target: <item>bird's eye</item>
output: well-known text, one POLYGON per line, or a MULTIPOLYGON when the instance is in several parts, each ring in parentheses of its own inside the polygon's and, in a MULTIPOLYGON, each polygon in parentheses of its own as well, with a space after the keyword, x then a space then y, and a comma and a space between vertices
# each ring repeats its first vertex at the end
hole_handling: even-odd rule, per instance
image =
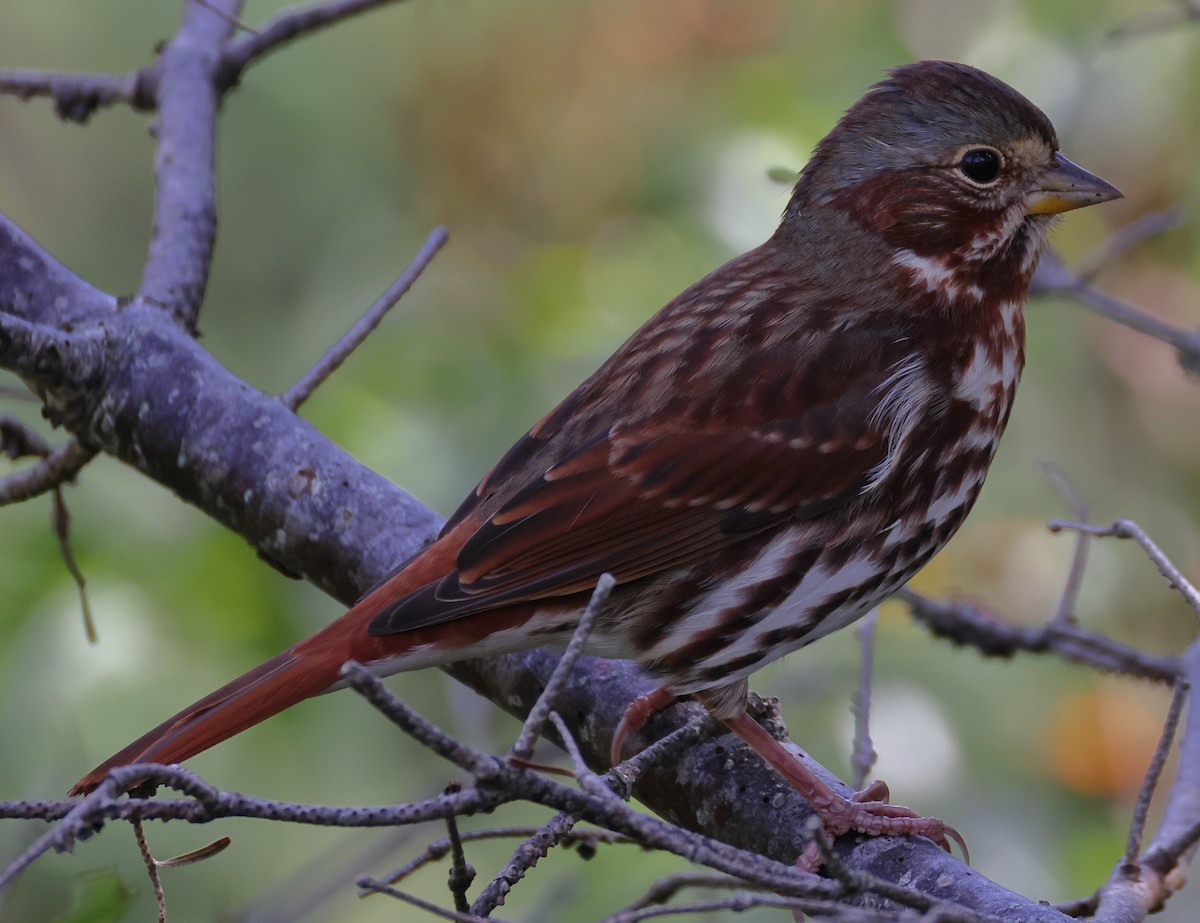
POLYGON ((961 173, 974 183, 988 185, 996 180, 1000 172, 1001 160, 999 153, 994 150, 986 148, 976 148, 965 151, 957 166, 961 173))

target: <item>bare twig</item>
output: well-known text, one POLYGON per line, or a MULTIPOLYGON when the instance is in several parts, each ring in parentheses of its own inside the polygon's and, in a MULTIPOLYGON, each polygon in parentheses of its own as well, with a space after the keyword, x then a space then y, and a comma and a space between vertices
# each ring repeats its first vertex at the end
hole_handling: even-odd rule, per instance
POLYGON ((242 20, 234 16, 211 0, 193 0, 207 8, 230 23, 238 30, 253 34, 258 34, 258 30, 246 23, 242 20))
MULTIPOLYGON (((922 920, 934 918, 904 910, 889 911, 798 897, 789 897, 773 894, 743 891, 727 898, 624 910, 604 918, 599 923, 640 923, 645 920, 668 917, 681 917, 692 918, 725 912, 738 914, 762 907, 789 910, 796 914, 809 914, 812 918, 833 923, 917 923, 922 920)), ((949 922, 953 917, 939 915, 936 920, 949 922)))
POLYGON ((568 812, 560 812, 541 828, 531 833, 514 851, 508 863, 481 892, 471 907, 472 913, 488 916, 502 904, 512 889, 555 846, 576 835, 574 829, 578 819, 568 812))
POLYGON ((1125 865, 1135 865, 1141 851, 1143 838, 1151 800, 1157 788, 1179 725, 1188 693, 1187 685, 1181 681, 1176 684, 1160 738, 1138 795, 1131 821, 1124 858, 1125 865))
POLYGON ((69 533, 69 511, 63 499, 61 487, 56 486, 53 491, 52 524, 58 543, 61 556, 77 588, 85 630, 85 635, 89 643, 97 644, 98 636, 88 597, 85 578, 75 559, 71 545, 69 533))
POLYGON ((225 65, 237 74, 259 58, 295 39, 372 9, 402 0, 327 0, 329 1, 283 11, 256 29, 249 30, 254 34, 230 43, 225 54, 225 65))
POLYGON ((363 876, 355 882, 360 889, 393 897, 410 904, 436 916, 459 923, 505 923, 499 918, 478 916, 469 912, 451 911, 412 895, 403 892, 375 879, 363 876))
MULTIPOLYGON (((97 832, 106 820, 173 819, 202 824, 221 817, 247 817, 321 826, 358 827, 399 826, 490 810, 515 798, 511 791, 496 789, 484 792, 475 786, 458 794, 400 805, 343 808, 265 800, 216 789, 182 767, 153 764, 138 764, 114 769, 92 793, 77 801, 0 803, 0 817, 40 818, 59 822, 0 872, 0 890, 48 850, 69 851, 76 841, 97 832), (119 798, 120 793, 143 784, 147 786, 167 785, 189 796, 183 799, 119 798)), ((551 801, 564 797, 577 799, 579 794, 553 788, 548 794, 551 801)))
POLYGON ((284 405, 295 410, 319 387, 380 324, 388 312, 412 286, 437 253, 448 242, 448 233, 443 226, 432 231, 424 244, 404 271, 368 309, 364 315, 341 337, 301 379, 278 398, 284 405))
POLYGON ((156 902, 158 917, 158 923, 166 923, 166 906, 165 895, 158 870, 160 865, 154 858, 150 850, 140 818, 135 817, 130 821, 138 847, 149 877, 156 902))
POLYGON ((571 760, 577 780, 584 791, 605 798, 620 799, 612 780, 608 780, 594 773, 589 769, 576 741, 565 721, 558 713, 551 711, 548 716, 571 760))
POLYGON ((1083 532, 1098 537, 1111 537, 1132 539, 1139 545, 1172 587, 1180 592, 1193 610, 1200 616, 1200 592, 1184 576, 1149 536, 1136 522, 1126 519, 1120 519, 1105 527, 1054 519, 1048 524, 1051 531, 1074 531, 1083 532))
POLYGON ((1104 636, 1070 624, 1052 624, 1042 627, 1027 627, 1003 621, 968 603, 933 599, 904 588, 895 595, 908 605, 910 614, 936 635, 958 644, 972 647, 985 656, 1008 658, 1019 652, 1050 654, 1102 670, 1173 684, 1182 674, 1182 662, 1178 657, 1160 656, 1129 647, 1104 636))
POLYGON ((626 760, 611 771, 624 783, 627 790, 651 767, 670 759, 698 743, 726 732, 725 726, 706 711, 697 708, 697 713, 685 724, 626 760))
POLYGON ((348 681, 350 687, 410 736, 434 752, 469 772, 477 779, 491 779, 496 776, 500 761, 477 752, 457 741, 418 714, 387 689, 371 671, 361 664, 351 661, 342 666, 341 673, 348 681))
MULTIPOLYGON (((451 859, 451 868, 448 878, 448 883, 457 911, 467 914, 470 910, 470 905, 467 899, 467 891, 474 880, 476 873, 467 861, 455 817, 451 815, 446 818, 446 822, 451 859)), ((461 785, 457 782, 451 782, 444 788, 444 794, 451 795, 461 791, 461 785)))
POLYGON ((536 741, 567 680, 584 650, 599 612, 604 606, 616 582, 612 575, 606 573, 601 575, 573 634, 548 682, 531 709, 516 740, 510 750, 510 756, 519 759, 529 759, 536 741))
POLYGON ((1200 373, 1200 331, 1186 329, 1176 326, 1112 296, 1091 287, 1080 287, 1063 293, 1072 295, 1092 312, 1104 316, 1132 329, 1160 340, 1175 348, 1180 365, 1190 373, 1200 373))
POLYGON ((1108 318, 1129 328, 1165 342, 1176 350, 1179 363, 1188 373, 1200 373, 1200 331, 1185 329, 1169 323, 1133 305, 1099 290, 1071 272, 1052 250, 1042 258, 1030 291, 1041 294, 1055 294, 1073 299, 1092 312, 1108 318))
POLYGON ((1146 213, 1113 234, 1080 260, 1077 278, 1089 284, 1099 272, 1113 263, 1118 257, 1151 238, 1162 235, 1183 225, 1189 217, 1183 207, 1178 205, 1160 210, 1146 213))
POLYGON ((1200 712, 1195 695, 1200 686, 1200 642, 1194 641, 1185 656, 1187 670, 1186 679, 1190 700, 1186 713, 1184 732, 1181 736, 1176 773, 1170 792, 1160 828, 1142 857, 1142 865, 1168 879, 1183 858, 1193 853, 1200 838, 1200 712))
POLYGON ((666 904, 682 890, 688 888, 706 888, 731 890, 747 888, 748 883, 742 879, 704 872, 687 871, 670 874, 655 881, 645 894, 623 909, 627 912, 634 911, 653 906, 666 904))
POLYGON ((873 610, 859 622, 855 630, 860 650, 860 663, 859 682, 852 700, 852 712, 854 716, 854 737, 851 761, 852 775, 851 786, 857 790, 864 788, 868 776, 877 759, 870 733, 870 710, 873 672, 874 668, 874 645, 877 620, 877 610, 873 610))
MULTIPOLYGON (((624 835, 601 829, 581 830, 572 828, 563 833, 561 840, 565 846, 575 846, 585 858, 594 852, 599 844, 629 844, 634 842, 624 835)), ((383 878, 386 883, 395 884, 427 865, 440 860, 450 853, 452 845, 448 837, 429 843, 421 854, 383 878)), ((543 834, 549 825, 541 827, 506 827, 460 832, 459 839, 463 843, 492 839, 529 838, 543 834)))
MULTIPOLYGON (((1171 893, 1182 885, 1184 860, 1194 852, 1200 839, 1200 716, 1194 698, 1189 706, 1187 731, 1180 746, 1180 758, 1161 827, 1150 848, 1140 855, 1150 800, 1156 790, 1183 711, 1184 701, 1200 681, 1200 642, 1193 642, 1185 655, 1161 737, 1149 767, 1134 810, 1125 852, 1107 883, 1091 898, 1076 902, 1066 908, 1070 912, 1093 914, 1096 923, 1123 923, 1140 920, 1161 907, 1171 893)), ((1077 522, 1051 521, 1051 530, 1072 530, 1099 537, 1131 538, 1138 543, 1160 572, 1200 615, 1200 595, 1150 537, 1135 522, 1119 519, 1106 528, 1077 522)))
MULTIPOLYGON (((1180 744, 1176 776, 1171 788, 1160 828, 1148 849, 1139 857, 1131 858, 1131 852, 1139 846, 1143 807, 1166 744, 1161 742, 1141 794, 1131 830, 1129 847, 1107 882, 1093 897, 1076 903, 1075 907, 1085 913, 1094 912, 1095 923, 1123 923, 1142 920, 1149 913, 1159 909, 1172 893, 1182 887, 1186 873, 1186 865, 1200 840, 1200 713, 1193 698, 1187 710, 1187 726, 1180 744)), ((1200 642, 1193 642, 1186 656, 1187 680, 1179 686, 1193 692, 1200 679, 1200 642)), ((1165 742, 1179 704, 1174 700, 1164 732, 1165 742)))
POLYGON ((1191 21, 1200 21, 1200 4, 1194 0, 1177 0, 1174 8, 1154 11, 1112 28, 1107 35, 1110 39, 1121 40, 1162 30, 1191 21))
POLYGON ((40 457, 38 464, 29 469, 0 478, 0 506, 30 499, 47 490, 52 493, 52 528, 58 541, 60 552, 78 590, 86 635, 89 643, 97 643, 97 634, 88 599, 85 579, 75 560, 69 537, 69 512, 63 497, 62 483, 74 479, 78 472, 96 453, 95 449, 86 448, 75 438, 52 451, 42 437, 15 418, 0 414, 0 453, 15 458, 31 455, 40 457))
POLYGON ((84 466, 96 456, 98 450, 81 444, 77 439, 73 438, 45 454, 39 462, 26 469, 9 474, 0 479, 0 506, 25 501, 44 493, 56 490, 64 483, 73 480, 84 466))
MULTIPOLYGON (((1076 624, 1075 609, 1087 565, 1089 536, 1082 532, 1077 535, 1072 560, 1056 610, 1052 620, 1052 625, 1061 626, 1076 624)), ((1042 463, 1040 466, 1043 472, 1057 488, 1064 499, 1074 520, 1087 523, 1090 513, 1087 502, 1078 492, 1061 468, 1051 463, 1042 463)))
POLYGON ((0 71, 0 93, 26 100, 35 97, 47 97, 54 101, 56 114, 63 120, 84 124, 98 108, 124 102, 138 110, 150 110, 154 104, 153 80, 149 71, 138 71, 123 75, 95 74, 72 74, 27 70, 0 71))
POLYGON ((31 456, 43 458, 51 453, 50 444, 31 427, 17 417, 7 414, 0 414, 0 454, 12 460, 31 456))

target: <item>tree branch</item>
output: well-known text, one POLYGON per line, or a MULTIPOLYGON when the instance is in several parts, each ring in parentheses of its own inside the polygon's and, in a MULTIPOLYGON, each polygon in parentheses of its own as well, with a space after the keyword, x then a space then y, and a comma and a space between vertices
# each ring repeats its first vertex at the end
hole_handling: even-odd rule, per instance
POLYGON ((165 45, 159 60, 157 139, 155 166, 155 201, 153 231, 138 295, 147 302, 167 309, 185 329, 193 331, 207 284, 216 232, 215 141, 217 116, 222 90, 220 75, 223 48, 241 8, 241 0, 211 0, 211 6, 185 1, 182 22, 177 34, 165 45))
POLYGON ((301 379, 278 398, 284 405, 294 411, 314 393, 316 389, 335 372, 357 347, 361 345, 385 318, 387 314, 409 290, 424 270, 449 239, 445 228, 440 227, 432 231, 424 244, 405 270, 369 308, 365 313, 321 358, 301 379))
POLYGON ((1086 278, 1071 273, 1059 257, 1052 251, 1043 256, 1031 286, 1031 293, 1060 295, 1076 301, 1091 312, 1115 321, 1131 329, 1160 340, 1177 350, 1179 364, 1189 373, 1200 373, 1200 330, 1194 331, 1175 326, 1135 306, 1095 288, 1086 278))
POLYGON ((24 100, 43 96, 53 100, 56 113, 61 120, 84 124, 97 109, 124 102, 137 110, 151 110, 154 106, 154 81, 149 70, 140 70, 124 75, 92 74, 69 74, 32 70, 0 70, 0 92, 24 100))

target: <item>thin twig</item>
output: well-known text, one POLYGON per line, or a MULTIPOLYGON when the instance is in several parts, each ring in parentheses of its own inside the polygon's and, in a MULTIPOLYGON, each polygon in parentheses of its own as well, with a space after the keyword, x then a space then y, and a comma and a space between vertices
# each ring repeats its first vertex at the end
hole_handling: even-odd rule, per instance
POLYGON ((1180 205, 1146 213, 1118 230, 1080 260, 1076 278, 1089 284, 1099 272, 1113 263, 1118 257, 1144 242, 1182 226, 1189 219, 1186 210, 1180 205))
POLYGON ((1054 655, 1070 662, 1080 663, 1102 670, 1172 684, 1182 675, 1182 660, 1178 657, 1156 655, 1121 644, 1105 636, 1069 624, 1028 627, 1001 620, 967 602, 933 599, 904 588, 895 595, 908 605, 910 615, 934 634, 958 644, 972 647, 984 656, 1007 658, 1019 652, 1054 655))
MULTIPOLYGON (((452 815, 445 818, 450 846, 451 868, 448 878, 448 883, 454 902, 456 910, 462 913, 469 913, 470 907, 466 894, 476 875, 475 869, 467 862, 462 840, 459 834, 456 818, 452 815)), ((461 785, 454 780, 445 787, 444 794, 453 795, 461 791, 461 785)))
POLYGON ((648 907, 666 904, 682 890, 689 888, 705 888, 735 890, 748 888, 749 883, 739 878, 705 872, 685 871, 667 875, 655 881, 645 894, 624 908, 625 913, 635 911, 648 907))
POLYGON ((502 919, 491 917, 481 917, 468 912, 452 911, 394 888, 382 882, 369 877, 361 877, 356 882, 358 887, 367 891, 387 895, 403 901, 439 917, 459 923, 505 923, 502 919))
POLYGON ((45 458, 51 451, 49 443, 35 430, 18 417, 8 414, 0 414, 0 454, 12 460, 28 457, 45 458))
POLYGON ((448 242, 448 231, 443 227, 437 227, 429 236, 417 254, 402 273, 351 328, 336 342, 304 376, 278 398, 284 405, 295 410, 321 385, 380 324, 388 312, 412 286, 437 253, 448 242))
POLYGON ((610 770, 609 775, 619 781, 623 787, 622 791, 627 798, 635 783, 649 768, 672 758, 700 742, 726 732, 725 726, 707 712, 697 709, 698 713, 685 724, 610 770))
POLYGON ((163 889, 159 872, 159 863, 154 859, 147 842, 141 819, 136 817, 131 820, 131 824, 139 850, 151 882, 152 892, 155 897, 158 915, 158 923, 166 923, 166 908, 165 893, 163 889))
POLYGON ((1131 304, 1101 291, 1070 271, 1060 257, 1052 251, 1043 256, 1031 286, 1031 292, 1038 294, 1051 294, 1073 299, 1091 312, 1108 318, 1129 328, 1164 342, 1176 349, 1178 362, 1188 373, 1200 373, 1200 331, 1187 329, 1174 325, 1131 304))
MULTIPOLYGON (((781 863, 638 812, 609 792, 599 797, 564 785, 508 761, 496 760, 452 742, 468 754, 464 762, 495 768, 493 772, 459 794, 406 804, 371 807, 340 808, 264 800, 216 789, 181 767, 141 763, 112 770, 93 792, 77 802, 42 803, 33 810, 26 804, 0 805, 0 816, 59 818, 59 823, 0 874, 0 888, 48 849, 67 850, 80 835, 93 833, 107 820, 138 816, 144 819, 177 819, 197 823, 234 816, 325 826, 372 827, 404 825, 470 813, 487 812, 514 800, 525 800, 577 816, 630 837, 647 849, 661 849, 729 874, 741 876, 781 893, 815 897, 831 897, 829 884, 781 863), (119 799, 118 794, 138 785, 147 787, 168 784, 191 797, 183 799, 119 799)), ((443 735, 430 725, 408 731, 430 748, 443 754, 448 748, 443 735)), ((928 906, 929 898, 915 889, 900 888, 909 906, 928 906)), ((362 680, 362 668, 348 673, 356 683, 362 680)))
POLYGON ((1188 687, 1181 681, 1176 683, 1161 735, 1140 789, 1133 813, 1124 858, 1125 865, 1135 866, 1140 853, 1151 800, 1157 788, 1177 731, 1188 696, 1188 687))
POLYGON ((547 684, 530 710, 518 736, 510 749, 510 757, 525 760, 530 758, 535 744, 550 713, 569 678, 590 637, 591 632, 599 613, 604 606, 616 582, 612 575, 606 573, 601 575, 573 634, 547 684))
POLYGON ((1173 782, 1162 817, 1161 824, 1150 845, 1142 855, 1142 865, 1167 878, 1184 857, 1193 853, 1200 842, 1200 712, 1195 695, 1200 686, 1200 639, 1191 643, 1185 656, 1186 672, 1185 681, 1190 697, 1179 745, 1179 754, 1173 782))
MULTIPOLYGON (((1075 610, 1086 570, 1090 537, 1081 531, 1076 537, 1072 560, 1052 622, 1055 626, 1076 625, 1075 610)), ((1073 519, 1085 523, 1089 521, 1090 511, 1087 502, 1074 486, 1064 471, 1059 466, 1044 461, 1039 466, 1063 498, 1073 519)))
POLYGON ((1132 539, 1139 545, 1172 587, 1180 593, 1195 612, 1200 616, 1200 592, 1185 577, 1142 528, 1136 522, 1126 519, 1120 519, 1105 527, 1060 520, 1052 520, 1049 524, 1050 531, 1080 531, 1098 537, 1111 537, 1132 539))
POLYGON ((553 847, 576 835, 574 829, 578 819, 571 813, 559 812, 541 828, 531 833, 515 850, 505 866, 480 893, 471 907, 471 913, 488 916, 503 903, 515 885, 521 881, 553 847))
POLYGON ((851 784, 857 791, 862 789, 877 759, 870 732, 870 714, 873 672, 874 668, 874 646, 878 610, 874 609, 858 623, 855 632, 860 650, 859 682, 852 700, 852 711, 854 718, 854 735, 851 765, 853 776, 851 784))
POLYGON ((590 770, 575 739, 565 721, 557 712, 551 711, 548 716, 571 760, 577 780, 584 791, 602 798, 621 799, 616 790, 615 780, 597 775, 590 770))
MULTIPOLYGON (((565 846, 573 846, 587 859, 593 854, 599 844, 632 844, 632 840, 621 834, 601 829, 578 830, 571 828, 560 837, 565 846)), ((386 883, 395 884, 431 863, 439 861, 451 852, 451 844, 448 837, 428 843, 421 854, 383 878, 386 883)), ((492 839, 531 838, 544 834, 546 827, 525 826, 497 828, 460 832, 459 839, 463 843, 492 839)))
POLYGON ((237 29, 252 34, 258 34, 258 30, 214 3, 210 0, 193 0, 200 4, 226 20, 237 29))
MULTIPOLYGON (((1200 838, 1200 713, 1193 699, 1186 711, 1185 731, 1181 737, 1175 778, 1168 795, 1160 826, 1149 847, 1133 861, 1124 856, 1104 886, 1092 897, 1075 903, 1072 907, 1091 914, 1097 923, 1124 923, 1129 920, 1139 920, 1160 907, 1185 881, 1187 864, 1200 838)), ((1200 679, 1200 642, 1193 641, 1185 656, 1186 676, 1179 686, 1193 692, 1200 679)), ((1134 848, 1133 841, 1140 837, 1142 803, 1152 783, 1148 781, 1139 797, 1127 851, 1134 848)), ((1152 774, 1166 744, 1161 743, 1151 767, 1152 774)), ((1172 723, 1176 703, 1173 701, 1167 727, 1172 723)))
POLYGON ((77 439, 73 438, 47 453, 38 463, 24 469, 7 475, 0 479, 0 506, 26 501, 47 492, 54 491, 64 483, 73 480, 82 468, 96 456, 97 449, 82 444, 77 439))
POLYGON ((1177 0, 1175 9, 1153 11, 1135 19, 1112 28, 1108 33, 1108 37, 1113 40, 1122 40, 1162 30, 1191 21, 1200 21, 1200 4, 1194 0, 1177 0))
POLYGON ((52 493, 52 527, 57 539, 61 555, 77 587, 83 616, 86 638, 94 645, 97 640, 97 634, 88 599, 85 579, 75 560, 69 537, 69 512, 63 497, 62 484, 73 479, 96 452, 73 439, 53 451, 42 437, 19 420, 7 415, 0 415, 0 453, 12 458, 35 456, 40 458, 39 463, 31 468, 0 479, 0 506, 30 499, 47 490, 52 493))
POLYGON ((85 578, 75 559, 70 541, 69 528, 70 516, 62 494, 61 486, 55 486, 53 491, 52 524, 58 543, 61 556, 76 586, 81 608, 86 638, 90 644, 97 644, 98 636, 88 597, 85 578))
MULTIPOLYGON (((265 800, 216 789, 183 767, 146 763, 115 768, 88 796, 72 801, 0 804, 0 817, 40 818, 59 822, 0 872, 0 891, 34 861, 49 850, 68 851, 77 840, 97 832, 107 819, 177 819, 199 824, 223 817, 244 817, 323 826, 358 827, 397 826, 442 819, 451 815, 493 810, 501 804, 518 798, 518 794, 497 790, 485 792, 473 787, 459 794, 405 804, 376 807, 332 807, 265 800), (134 787, 168 785, 189 797, 183 799, 119 798, 120 794, 134 787)), ((552 801, 568 793, 554 789, 550 794, 552 801)))
POLYGON ((875 908, 858 907, 821 900, 746 891, 742 891, 726 898, 659 906, 624 909, 602 919, 599 923, 639 923, 646 920, 668 917, 707 918, 713 914, 731 913, 738 914, 759 908, 781 909, 810 915, 815 919, 837 923, 891 923, 895 921, 911 921, 915 923, 922 918, 909 911, 885 911, 875 908))
POLYGON ((494 779, 499 767, 499 761, 473 750, 457 741, 418 714, 388 690, 372 672, 363 665, 349 660, 341 669, 341 675, 348 680, 349 686, 406 733, 434 752, 469 772, 477 779, 494 779))
POLYGON ((403 0, 329 0, 331 1, 283 11, 251 31, 252 35, 230 43, 225 54, 225 64, 236 74, 266 54, 277 49, 291 41, 374 8, 396 3, 403 0))
POLYGON ((29 70, 0 70, 0 94, 11 95, 23 100, 35 97, 44 97, 53 99, 56 113, 61 120, 84 124, 97 109, 123 101, 136 110, 148 110, 154 107, 154 80, 149 71, 139 71, 122 75, 98 74, 74 74, 29 70))

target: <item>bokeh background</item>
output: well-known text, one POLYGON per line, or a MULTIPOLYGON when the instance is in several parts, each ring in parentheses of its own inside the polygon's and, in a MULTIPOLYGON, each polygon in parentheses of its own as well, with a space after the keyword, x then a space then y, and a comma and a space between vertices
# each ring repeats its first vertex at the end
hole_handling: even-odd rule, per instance
MULTIPOLYGON (((202 328, 205 345, 235 372, 266 392, 284 390, 397 274, 435 224, 447 224, 452 241, 387 323, 304 409, 329 437, 446 514, 516 437, 676 291, 771 232, 788 194, 771 172, 799 170, 812 146, 887 66, 925 57, 958 58, 996 73, 1043 106, 1058 126, 1067 154, 1124 189, 1125 201, 1067 216, 1054 242, 1076 264, 1119 227, 1156 208, 1200 206, 1200 23, 1118 38, 1110 31, 1175 7, 1145 0, 916 0, 854 3, 775 0, 411 0, 304 40, 254 67, 226 103, 219 141, 220 231, 202 328)), ((265 566, 243 542, 132 471, 101 457, 69 492, 75 552, 88 581, 101 641, 85 643, 77 598, 49 528, 49 498, 0 510, 0 800, 58 797, 83 770, 166 715, 335 616, 336 604, 265 566)), ((880 772, 901 802, 952 821, 967 837, 978 870, 1027 895, 1052 901, 1090 894, 1120 855, 1133 797, 1168 703, 1164 690, 1035 657, 995 663, 931 639, 893 606, 880 618, 874 727, 880 772)), ((958 538, 914 583, 922 590, 972 599, 1021 624, 1040 625, 1056 608, 1073 543, 1043 527, 1065 504, 1038 464, 1060 465, 1098 519, 1137 518, 1193 579, 1200 577, 1200 382, 1186 379, 1168 348, 1057 299, 1029 306, 1029 365, 1008 434, 978 507, 958 538)), ((46 102, 0 98, 0 208, 84 277, 115 294, 136 288, 149 233, 152 150, 148 117, 115 107, 83 127, 58 123, 46 102)), ((357 873, 384 874, 444 831, 354 832, 229 821, 202 828, 152 824, 148 835, 158 856, 176 855, 229 833, 233 848, 202 865, 163 873, 171 910, 186 921, 411 920, 416 912, 379 896, 360 902, 351 883, 357 873)), ((211 782, 262 796, 338 804, 384 802, 435 794, 451 774, 347 693, 308 703, 191 762, 211 782)), ((143 64, 177 25, 180 4, 149 0, 6 0, 0 19, 0 66, 122 72, 143 64)), ((131 833, 119 824, 69 855, 43 858, 0 898, 2 920, 151 920, 154 906, 131 833)), ((1195 633, 1195 618, 1133 546, 1097 542, 1077 611, 1085 625, 1156 652, 1180 652, 1195 633)), ((835 771, 846 772, 857 649, 849 631, 759 673, 756 688, 782 698, 793 735, 835 771)), ((614 910, 680 862, 619 846, 585 863, 572 854, 552 855, 502 909, 508 919, 583 922, 614 910)), ((1110 262, 1096 282, 1182 326, 1200 326, 1200 239, 1193 221, 1110 262)), ((515 729, 498 711, 433 671, 391 683, 409 702, 474 745, 502 749, 515 729)), ((43 830, 36 823, 0 823, 0 860, 11 858, 43 830)), ((508 858, 511 843, 470 849, 483 881, 508 858)), ((1162 920, 1196 919, 1200 886, 1174 900, 1162 920)), ((411 887, 444 904, 444 868, 438 866, 411 887)), ((545 820, 545 812, 513 809, 465 827, 545 820)), ((250 0, 244 18, 259 23, 285 3, 250 0)), ((36 420, 36 407, 4 396, 0 409, 36 420)), ((739 919, 783 919, 764 910, 739 919)))

